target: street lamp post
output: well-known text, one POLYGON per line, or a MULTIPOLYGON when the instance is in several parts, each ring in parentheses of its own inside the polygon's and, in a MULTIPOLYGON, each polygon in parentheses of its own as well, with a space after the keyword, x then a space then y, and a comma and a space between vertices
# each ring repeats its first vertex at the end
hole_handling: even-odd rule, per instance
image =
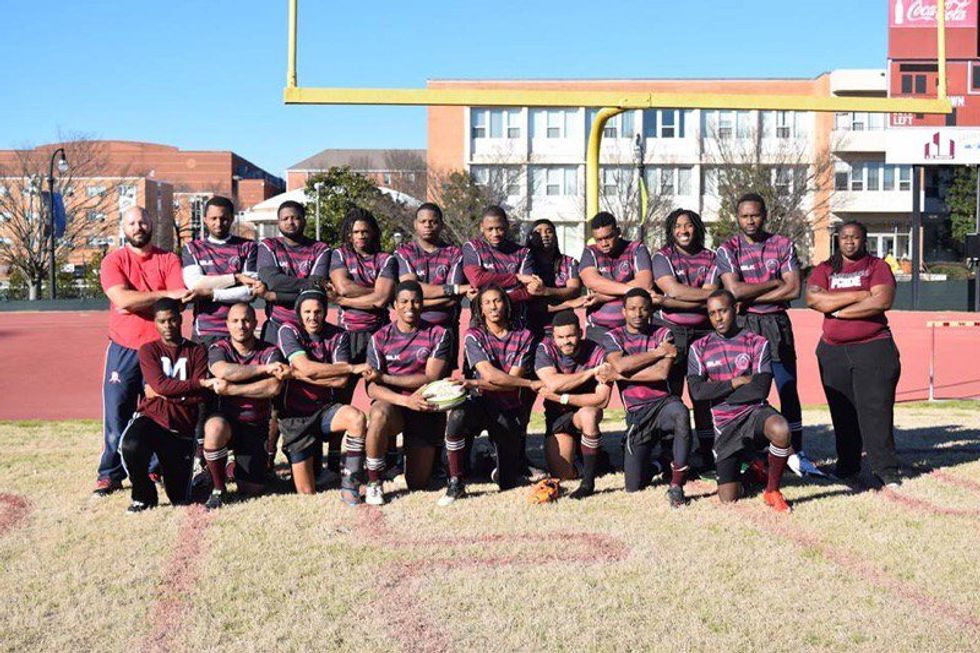
POLYGON ((645 145, 641 133, 636 133, 634 143, 634 153, 638 179, 639 199, 639 220, 638 235, 640 243, 645 243, 645 228, 647 205, 647 191, 645 181, 645 145))
POLYGON ((315 204, 316 217, 315 215, 315 239, 319 242, 321 234, 320 225, 321 221, 320 214, 320 204, 321 192, 324 187, 324 182, 317 182, 313 185, 316 193, 315 204))
POLYGON ((60 147, 52 153, 49 165, 48 185, 49 195, 49 223, 50 268, 49 272, 50 294, 52 300, 56 298, 57 293, 56 288, 56 244, 55 221, 54 180, 55 159, 58 158, 57 166, 60 173, 64 174, 68 171, 69 167, 64 148, 60 147))

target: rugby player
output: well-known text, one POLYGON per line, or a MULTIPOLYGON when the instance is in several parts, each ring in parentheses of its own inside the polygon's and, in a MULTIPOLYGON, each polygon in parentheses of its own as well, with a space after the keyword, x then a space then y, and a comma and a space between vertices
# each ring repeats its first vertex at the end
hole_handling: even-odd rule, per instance
POLYGON ((179 258, 172 253, 159 249, 152 244, 152 223, 143 207, 129 207, 120 218, 126 245, 104 257, 100 270, 100 283, 111 304, 109 318, 109 342, 106 352, 102 386, 103 408, 103 445, 93 497, 103 497, 121 489, 126 473, 119 456, 119 438, 132 417, 144 387, 144 382, 140 369, 138 349, 144 344, 159 338, 150 309, 155 302, 162 298, 178 299, 185 303, 198 297, 198 292, 186 290, 182 278, 179 258))
POLYGON ((158 460, 165 491, 172 505, 182 505, 189 502, 194 449, 194 430, 198 417, 199 405, 206 390, 223 391, 226 387, 224 380, 207 378, 207 354, 203 346, 183 338, 181 334, 181 302, 173 298, 163 298, 155 301, 152 307, 153 321, 160 338, 145 344, 139 348, 139 360, 142 376, 146 384, 145 395, 120 439, 119 452, 132 484, 132 502, 126 512, 137 513, 155 507, 159 501, 156 486, 148 475, 151 458, 155 455, 158 460))
POLYGON ((421 321, 424 299, 423 290, 417 281, 400 282, 394 293, 395 321, 374 333, 368 346, 367 359, 368 368, 363 375, 367 383, 367 393, 372 400, 367 437, 367 465, 368 482, 365 500, 369 505, 381 505, 385 503, 382 485, 385 471, 385 456, 390 438, 402 432, 405 455, 405 479, 410 490, 423 489, 429 481, 437 453, 446 437, 446 414, 434 411, 434 407, 417 392, 426 384, 444 377, 448 374, 451 336, 445 328, 421 321))
POLYGON ((526 437, 527 424, 522 409, 521 391, 538 392, 544 384, 525 378, 531 365, 532 349, 532 334, 527 330, 516 326, 512 314, 512 306, 507 292, 499 286, 490 285, 480 290, 473 303, 471 326, 463 340, 466 359, 476 378, 463 380, 464 386, 475 391, 462 405, 449 411, 446 430, 446 446, 450 477, 445 495, 439 500, 439 505, 449 505, 465 495, 464 478, 464 464, 467 440, 486 430, 496 448, 497 456, 496 482, 501 490, 511 489, 519 483, 522 464, 522 443, 526 437))
POLYGON ((565 480, 575 478, 575 440, 578 439, 583 465, 579 487, 569 496, 574 499, 580 499, 593 494, 597 458, 601 443, 600 426, 604 409, 608 404, 611 394, 611 385, 596 382, 596 374, 606 357, 603 348, 591 341, 584 339, 577 317, 573 311, 567 310, 556 314, 552 321, 551 334, 537 346, 535 357, 535 369, 544 386, 539 393, 544 399, 546 429, 545 452, 550 476, 565 480))
POLYGON ((469 240, 462 247, 463 272, 472 287, 482 289, 494 285, 505 290, 512 305, 516 307, 515 317, 523 319, 524 313, 524 305, 531 297, 526 286, 536 280, 539 284, 541 280, 533 275, 531 257, 527 247, 522 247, 510 240, 507 235, 510 225, 505 211, 500 206, 488 206, 483 212, 480 224, 480 237, 469 240))
POLYGON ((226 499, 226 469, 230 445, 235 455, 234 477, 240 493, 255 496, 264 489, 266 480, 266 450, 271 412, 271 400, 279 395, 282 383, 289 375, 289 368, 277 346, 257 339, 254 334, 257 323, 255 310, 247 302, 233 304, 227 311, 226 326, 230 337, 217 340, 208 347, 209 370, 213 376, 227 383, 219 394, 214 414, 208 417, 204 426, 203 454, 212 483, 212 493, 205 506, 210 510, 220 508, 226 499))
POLYGON ((595 299, 594 294, 580 295, 582 285, 578 271, 578 261, 572 257, 562 254, 559 248, 554 224, 549 219, 539 219, 534 222, 526 240, 526 245, 531 253, 532 271, 541 281, 534 280, 528 287, 528 291, 532 296, 527 313, 527 327, 539 341, 551 333, 552 320, 557 313, 570 309, 575 309, 591 306, 595 299))
POLYGON ((802 415, 797 386, 796 355, 792 325, 787 313, 788 304, 801 295, 800 269, 794 244, 788 237, 764 231, 768 213, 764 199, 756 193, 747 193, 737 199, 736 209, 739 232, 716 250, 716 262, 723 287, 730 291, 740 305, 739 325, 769 340, 773 375, 780 401, 780 411, 791 427, 794 453, 789 462, 790 468, 801 477, 809 475, 825 476, 806 456, 803 448, 802 415))
POLYGON ((612 329, 604 336, 604 345, 607 355, 608 367, 600 370, 597 377, 602 381, 617 381, 626 412, 627 431, 624 437, 625 451, 624 464, 625 486, 627 493, 644 489, 652 480, 651 455, 655 444, 671 438, 673 459, 670 464, 670 482, 667 492, 668 503, 674 508, 682 506, 686 503, 683 488, 686 478, 690 440, 690 417, 687 408, 676 394, 672 394, 668 379, 677 354, 669 328, 655 326, 652 322, 654 306, 646 289, 633 287, 623 298, 624 326, 612 329))
POLYGON ((593 293, 595 298, 587 310, 587 322, 586 337, 600 344, 604 344, 604 336, 609 330, 624 326, 623 298, 633 287, 647 290, 653 304, 657 308, 662 302, 662 297, 653 292, 653 276, 649 251, 643 243, 623 239, 615 217, 609 212, 599 212, 591 219, 590 224, 595 244, 586 246, 579 262, 579 274, 584 285, 593 293))
POLYGON ((899 354, 884 313, 892 307, 896 285, 893 273, 886 262, 867 253, 867 228, 858 221, 848 221, 840 227, 837 234, 838 247, 834 254, 815 268, 808 281, 807 302, 809 307, 824 314, 823 334, 816 351, 822 381, 833 421, 838 458, 834 475, 855 484, 860 473, 862 448, 866 448, 872 472, 882 484, 894 488, 902 484, 894 438, 894 408, 896 387, 901 373, 899 354))
POLYGON ((730 291, 721 289, 713 292, 707 301, 707 311, 715 332, 692 343, 688 360, 688 383, 693 400, 710 400, 715 432, 714 449, 718 479, 718 494, 722 502, 735 502, 740 496, 740 466, 744 458, 754 455, 755 451, 768 443, 768 465, 766 489, 763 494, 763 501, 779 513, 792 510, 780 491, 781 477, 791 453, 790 430, 787 420, 766 402, 773 376, 769 352, 771 345, 765 338, 736 323, 736 299, 730 291))
POLYGON ((300 494, 312 494, 316 491, 314 457, 321 448, 325 436, 346 432, 346 459, 342 477, 341 500, 349 505, 360 505, 359 485, 363 470, 366 421, 364 413, 354 407, 339 402, 338 391, 346 386, 349 376, 363 374, 367 365, 350 363, 350 340, 347 332, 326 322, 327 296, 319 290, 302 291, 296 301, 296 316, 302 326, 285 324, 280 327, 279 346, 292 371, 287 380, 283 392, 279 414, 279 429, 282 436, 282 447, 291 465, 294 484, 300 494))
MULTIPOLYGON (((665 245, 652 256, 652 267, 655 284, 664 296, 658 316, 661 322, 671 329, 674 344, 678 351, 677 359, 671 370, 670 381, 675 395, 682 394, 687 365, 687 352, 692 342, 713 332, 705 308, 706 299, 718 286, 715 253, 705 246, 706 232, 699 213, 686 209, 678 209, 671 212, 665 220, 665 245)), ((712 469, 715 463, 712 452, 713 432, 709 403, 701 401, 693 402, 694 424, 702 461, 702 472, 712 469)))

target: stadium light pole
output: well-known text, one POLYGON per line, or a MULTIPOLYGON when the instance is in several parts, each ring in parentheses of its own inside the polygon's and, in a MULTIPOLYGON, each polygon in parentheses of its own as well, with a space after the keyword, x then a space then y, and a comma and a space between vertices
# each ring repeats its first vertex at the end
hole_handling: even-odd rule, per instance
POLYGON ((68 172, 69 168, 64 147, 59 147, 52 154, 49 164, 48 186, 49 194, 49 217, 48 224, 49 228, 50 266, 49 274, 50 294, 52 300, 56 299, 57 294, 56 287, 56 244, 55 221, 54 180, 55 161, 58 157, 57 167, 61 174, 68 172))
POLYGON ((641 133, 635 133, 634 147, 634 151, 637 173, 639 213, 639 220, 638 235, 641 243, 645 243, 645 232, 647 212, 647 191, 645 183, 645 144, 641 133))
POLYGON ((320 200, 321 192, 324 187, 324 182, 317 182, 313 185, 316 193, 315 204, 316 217, 315 215, 315 239, 320 242, 321 232, 320 225, 321 221, 320 216, 320 200))

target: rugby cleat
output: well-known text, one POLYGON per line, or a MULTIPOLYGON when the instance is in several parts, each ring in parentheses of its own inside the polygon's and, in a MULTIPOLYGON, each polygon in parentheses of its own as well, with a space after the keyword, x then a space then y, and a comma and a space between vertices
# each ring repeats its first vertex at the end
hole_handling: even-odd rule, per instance
POLYGON ((205 504, 205 509, 210 512, 221 508, 227 499, 227 493, 219 490, 213 490, 205 504))
POLYGON ((126 512, 128 514, 134 514, 142 512, 156 507, 155 504, 149 504, 134 500, 127 509, 126 512))
POLYGON ((771 491, 767 491, 763 493, 763 502, 777 512, 782 512, 787 513, 792 512, 792 509, 779 490, 775 490, 771 491))
POLYGON ((95 489, 92 493, 92 497, 99 498, 103 498, 109 496, 110 494, 123 488, 121 481, 113 480, 109 478, 99 478, 96 483, 95 489))
POLYGON ((805 452, 801 452, 792 454, 788 457, 787 465, 794 474, 801 478, 805 478, 810 476, 826 478, 827 475, 816 466, 808 457, 805 452))
POLYGON ((902 480, 900 476, 896 474, 883 474, 881 475, 875 474, 875 478, 880 482, 884 489, 896 490, 900 488, 902 484, 902 480))
POLYGON ((570 499, 578 500, 583 499, 592 495, 595 493, 594 483, 587 483, 582 481, 576 490, 572 492, 569 496, 570 499))
POLYGON ((359 493, 356 488, 348 487, 342 487, 340 491, 340 499, 343 504, 350 506, 356 506, 361 505, 362 501, 359 493))
POLYGON ((686 499, 682 486, 672 485, 667 490, 666 494, 670 508, 679 508, 686 505, 686 499))
POLYGON ((368 482, 366 490, 365 501, 368 505, 377 506, 385 505, 385 501, 382 482, 379 481, 368 482))
POLYGON ((455 477, 451 477, 448 481, 445 494, 438 500, 438 506, 448 506, 465 496, 465 487, 462 479, 455 477))

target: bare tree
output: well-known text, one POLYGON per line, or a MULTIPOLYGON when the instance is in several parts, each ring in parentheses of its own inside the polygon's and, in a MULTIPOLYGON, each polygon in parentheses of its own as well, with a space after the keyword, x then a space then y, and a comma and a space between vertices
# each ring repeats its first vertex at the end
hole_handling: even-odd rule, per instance
MULTIPOLYGON (((55 148, 16 150, 0 167, 0 263, 10 275, 25 280, 31 300, 40 296, 42 282, 47 278, 50 263, 48 231, 50 209, 43 205, 48 188, 46 179, 51 155, 55 148)), ((116 221, 108 217, 117 215, 120 204, 119 178, 129 176, 128 169, 109 165, 108 149, 103 142, 77 137, 62 142, 70 167, 67 173, 56 174, 54 191, 63 197, 66 219, 64 234, 56 241, 56 261, 64 263, 77 248, 102 246, 117 229, 116 221)), ((124 202, 132 198, 127 195, 124 202)))
POLYGON ((656 247, 661 244, 664 218, 674 207, 674 197, 676 186, 665 183, 660 174, 663 169, 674 175, 678 174, 676 168, 649 168, 647 178, 641 181, 639 172, 633 163, 624 162, 604 164, 600 167, 600 209, 614 214, 624 235, 630 239, 638 239, 642 232, 644 243, 649 247, 656 247), (641 208, 643 190, 647 194, 645 215, 641 208))
POLYGON ((390 188, 406 194, 422 202, 426 200, 428 187, 427 182, 427 162, 424 155, 414 150, 386 150, 383 154, 384 168, 392 172, 390 188))
POLYGON ((530 192, 526 165, 479 164, 471 167, 469 172, 461 170, 428 170, 428 198, 440 205, 443 210, 447 237, 457 243, 461 243, 474 237, 477 232, 483 209, 489 205, 498 205, 505 209, 511 219, 514 238, 519 238, 519 224, 528 214, 530 192))

